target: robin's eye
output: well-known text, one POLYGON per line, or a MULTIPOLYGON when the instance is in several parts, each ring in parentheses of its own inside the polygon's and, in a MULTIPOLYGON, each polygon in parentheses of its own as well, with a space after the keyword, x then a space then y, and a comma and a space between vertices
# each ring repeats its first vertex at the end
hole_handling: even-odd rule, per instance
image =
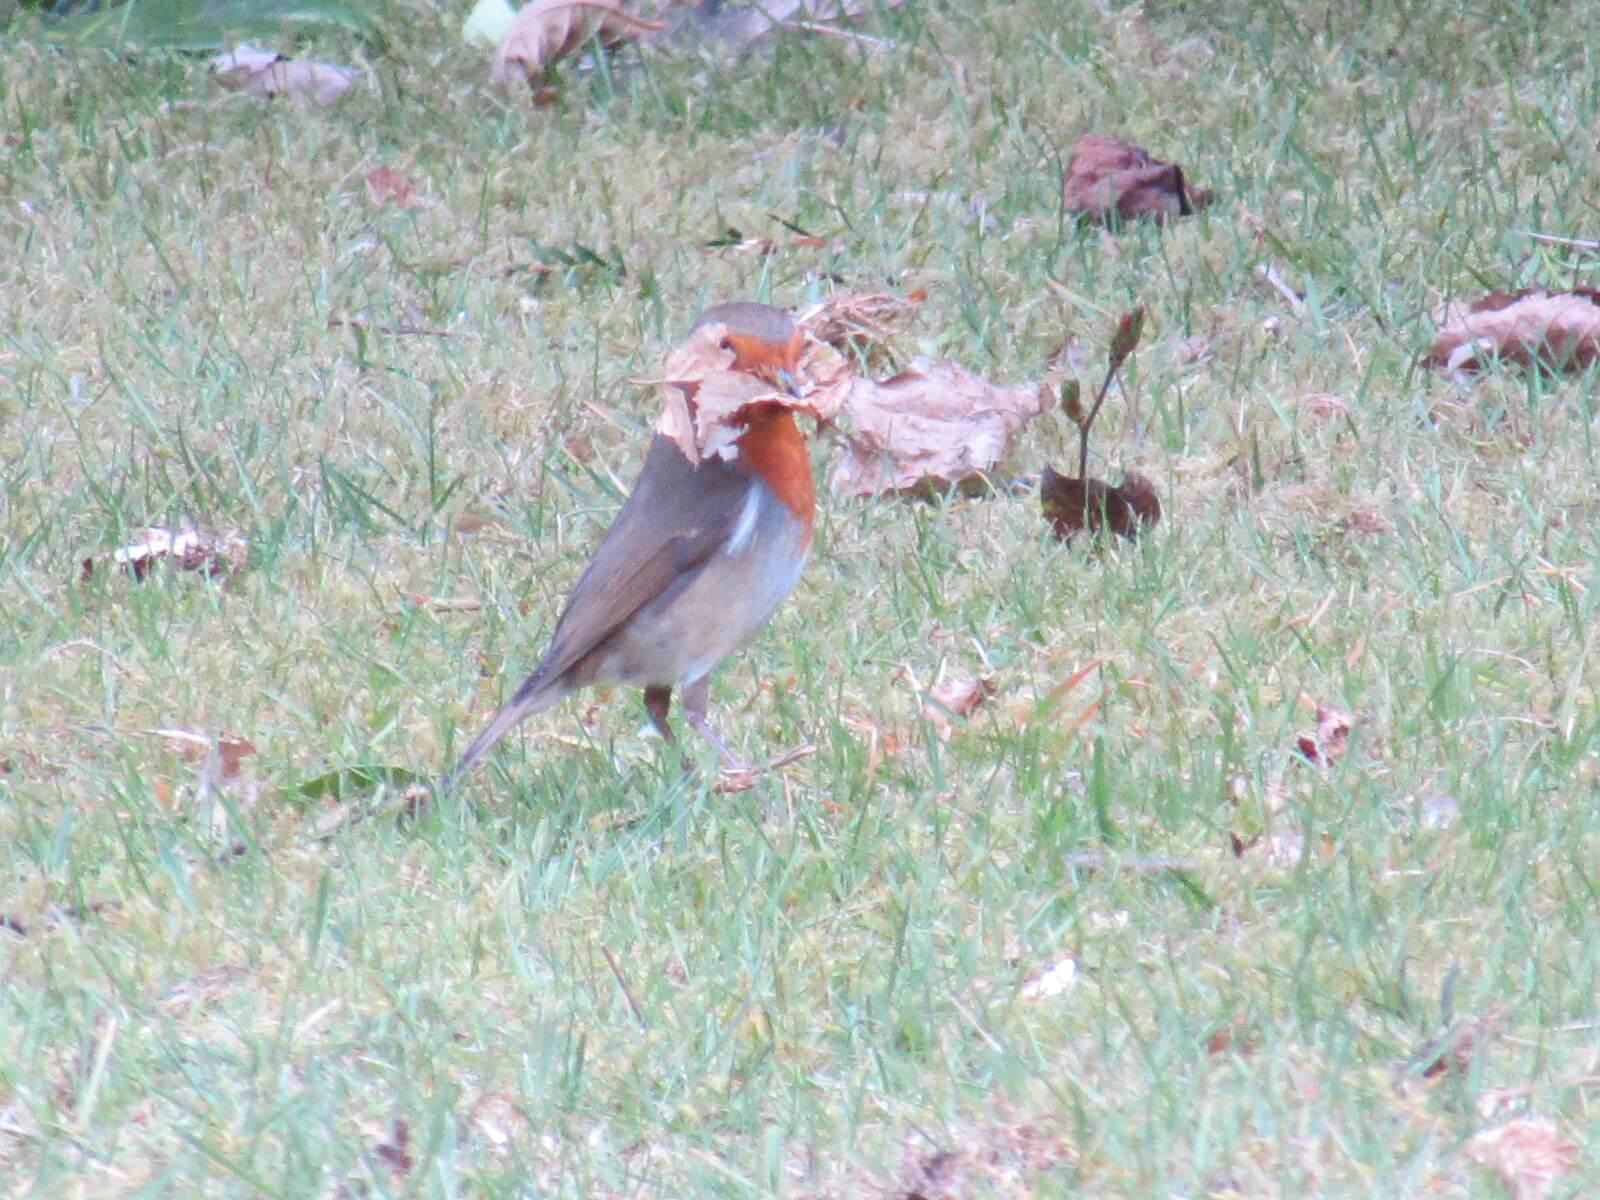
POLYGON ((724 351, 732 351, 733 347, 730 340, 725 338, 720 343, 720 349, 724 351))

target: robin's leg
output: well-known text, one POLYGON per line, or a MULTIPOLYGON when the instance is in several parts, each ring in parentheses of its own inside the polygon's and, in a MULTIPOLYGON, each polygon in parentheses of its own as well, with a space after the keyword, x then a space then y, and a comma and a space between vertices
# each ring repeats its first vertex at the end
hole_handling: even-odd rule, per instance
POLYGON ((709 675, 686 686, 682 692, 682 704, 688 723, 710 743, 718 753, 724 768, 731 771, 747 771, 748 767, 733 753, 711 726, 705 715, 709 697, 709 675))
POLYGON ((644 690, 644 703, 652 723, 665 740, 670 743, 676 740, 668 721, 671 699, 671 686, 647 686, 644 690))

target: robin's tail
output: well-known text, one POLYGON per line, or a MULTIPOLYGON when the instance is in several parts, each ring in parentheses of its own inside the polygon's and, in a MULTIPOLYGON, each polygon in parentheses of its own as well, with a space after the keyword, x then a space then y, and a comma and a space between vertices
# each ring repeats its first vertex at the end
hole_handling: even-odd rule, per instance
POLYGON ((498 710, 487 725, 470 744, 455 767, 441 780, 438 789, 440 795, 446 794, 511 728, 524 719, 549 707, 572 691, 571 685, 562 678, 550 679, 537 672, 523 682, 511 700, 498 710))

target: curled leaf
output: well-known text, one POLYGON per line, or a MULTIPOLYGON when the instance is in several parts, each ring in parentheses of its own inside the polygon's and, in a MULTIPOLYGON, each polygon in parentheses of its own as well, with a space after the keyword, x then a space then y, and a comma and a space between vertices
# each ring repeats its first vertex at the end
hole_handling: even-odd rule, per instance
POLYGON ((951 361, 932 362, 919 358, 888 380, 855 379, 843 404, 854 428, 833 475, 833 488, 847 495, 866 496, 958 484, 982 475, 1005 457, 1018 430, 1047 407, 1048 394, 1036 386, 998 386, 951 361))
POLYGON ((414 181, 398 170, 386 164, 380 164, 367 172, 365 179, 369 199, 374 206, 379 207, 392 203, 397 209, 408 210, 425 206, 426 202, 418 198, 414 181))
POLYGON ((1326 768, 1343 755, 1348 748, 1349 734, 1357 718, 1353 713, 1331 706, 1318 703, 1316 710, 1316 729, 1313 735, 1302 735, 1297 738, 1297 751, 1308 761, 1314 765, 1326 768))
POLYGON ((795 323, 808 335, 841 350, 853 349, 859 352, 884 343, 902 331, 926 296, 924 292, 901 297, 886 293, 861 293, 839 292, 794 314, 795 323))
POLYGON ((1088 132, 1079 139, 1067 168, 1063 191, 1066 208, 1100 221, 1149 217, 1161 221, 1191 214, 1210 201, 1210 192, 1187 188, 1181 166, 1156 160, 1140 147, 1088 132))
POLYGON ((1077 532, 1086 531, 1092 534, 1107 526, 1116 534, 1131 539, 1160 520, 1162 509, 1151 481, 1136 472, 1126 471, 1121 485, 1113 487, 1098 479, 1068 478, 1047 465, 1041 473, 1040 492, 1042 512, 1060 539, 1069 540, 1077 532))
POLYGON ((1551 1194, 1559 1180, 1577 1162, 1578 1146, 1564 1135, 1553 1121, 1540 1118, 1520 1118, 1477 1133, 1465 1145, 1470 1158, 1498 1173, 1516 1200, 1543 1200, 1551 1194))
POLYGON ((698 330, 668 356, 660 386, 662 405, 654 430, 672 439, 693 464, 710 457, 731 458, 737 453, 736 443, 743 433, 746 414, 755 405, 775 405, 819 415, 811 403, 783 392, 748 372, 734 370, 735 352, 724 346, 729 330, 723 324, 710 324, 698 330))
POLYGON ((1600 290, 1576 286, 1572 290, 1551 293, 1537 287, 1512 293, 1494 291, 1466 308, 1449 305, 1439 317, 1439 331, 1433 346, 1422 362, 1451 371, 1478 371, 1497 359, 1525 365, 1543 364, 1557 370, 1582 368, 1600 358, 1600 290))
POLYGON ((349 90, 357 74, 351 69, 317 61, 288 58, 274 51, 261 50, 242 42, 233 49, 213 58, 209 65, 214 77, 222 86, 261 98, 284 94, 298 100, 310 100, 323 108, 334 104, 349 90))
MULTIPOLYGON (((184 571, 202 570, 210 576, 237 569, 243 562, 247 551, 245 540, 235 535, 218 537, 198 531, 189 525, 175 529, 152 527, 145 529, 138 540, 114 551, 113 561, 133 574, 136 579, 142 580, 156 562, 169 559, 184 571)), ((92 573, 92 560, 85 560, 86 575, 92 573)))
POLYGON ((536 0, 518 13, 500 43, 489 77, 495 86, 506 87, 518 74, 530 83, 536 83, 550 65, 595 40, 610 49, 664 28, 661 22, 644 19, 624 10, 615 0, 536 0))

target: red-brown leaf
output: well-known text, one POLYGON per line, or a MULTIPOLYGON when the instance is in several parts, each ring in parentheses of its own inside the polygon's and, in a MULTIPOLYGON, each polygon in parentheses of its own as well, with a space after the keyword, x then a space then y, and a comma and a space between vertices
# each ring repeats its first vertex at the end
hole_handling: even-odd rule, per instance
POLYGON ((1079 139, 1067 168, 1063 191, 1067 208, 1106 222, 1114 216, 1126 220, 1147 216, 1159 221, 1189 215, 1210 201, 1209 192, 1188 188, 1181 166, 1156 160, 1140 147, 1088 132, 1079 139))

